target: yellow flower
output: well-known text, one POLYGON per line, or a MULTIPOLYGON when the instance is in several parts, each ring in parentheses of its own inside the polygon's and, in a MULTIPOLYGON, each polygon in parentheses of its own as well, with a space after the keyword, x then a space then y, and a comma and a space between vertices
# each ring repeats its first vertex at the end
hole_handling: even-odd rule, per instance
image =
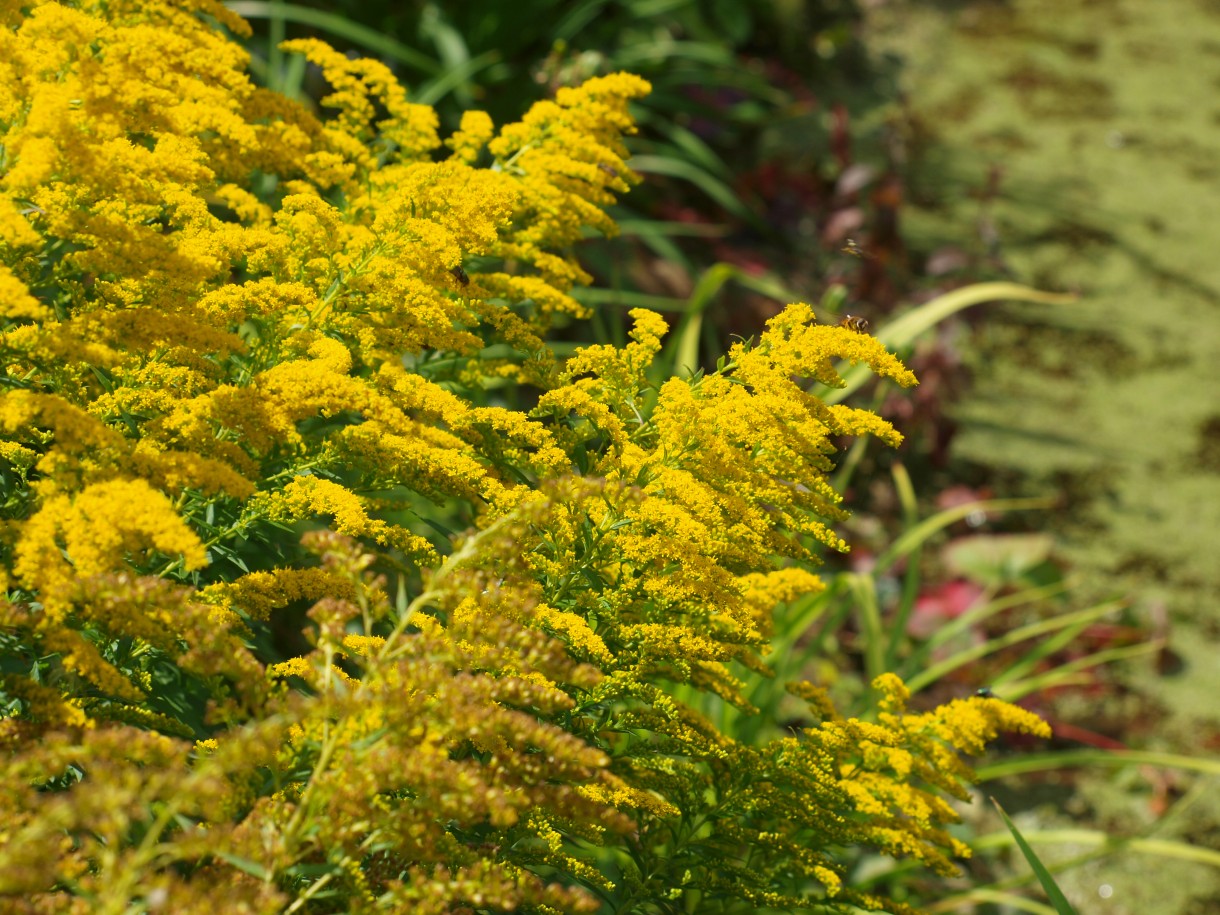
POLYGON ((58 601, 78 576, 87 577, 122 570, 150 549, 168 556, 180 556, 183 566, 190 571, 207 565, 207 552, 195 533, 184 523, 166 497, 141 480, 114 480, 87 486, 74 497, 62 494, 48 499, 26 523, 14 549, 13 572, 26 588, 43 591, 48 611, 62 608, 58 601))
POLYGON ((472 164, 494 134, 494 125, 489 115, 485 112, 472 110, 463 113, 458 132, 452 135, 445 143, 453 152, 453 157, 472 164))

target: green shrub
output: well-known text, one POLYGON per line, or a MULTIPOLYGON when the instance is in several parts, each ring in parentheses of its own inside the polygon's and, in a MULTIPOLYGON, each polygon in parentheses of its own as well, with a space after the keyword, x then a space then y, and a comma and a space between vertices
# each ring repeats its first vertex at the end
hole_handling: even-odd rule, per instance
POLYGON ((126 2, 6 5, 0 35, 0 305, 3 309, 3 545, 0 895, 33 911, 213 911, 221 895, 227 911, 743 911, 797 907, 906 909, 850 887, 838 852, 862 846, 917 859, 944 874, 967 848, 944 830, 970 771, 953 751, 977 752, 1002 728, 1046 732, 1034 715, 980 696, 916 715, 897 676, 880 675, 876 720, 843 719, 817 687, 793 683, 813 722, 797 736, 740 742, 674 696, 712 694, 748 713, 742 678, 764 669, 773 607, 822 586, 810 569, 822 547, 845 548, 828 525, 845 517, 827 477, 837 435, 900 436, 874 413, 825 403, 806 385, 841 385, 832 359, 850 360, 909 385, 915 378, 872 336, 816 323, 808 305, 791 305, 755 344, 736 345, 715 373, 651 385, 646 378, 667 327, 656 314, 636 310, 631 344, 587 347, 562 364, 545 343, 555 314, 584 312, 569 292, 586 278, 570 251, 587 228, 614 231, 603 209, 633 181, 620 140, 645 81, 620 73, 564 91, 499 131, 475 111, 442 144, 432 109, 411 103, 382 64, 343 57, 316 40, 288 43, 320 67, 332 88, 327 121, 247 80, 245 54, 219 30, 245 28, 217 2, 126 2), (528 411, 504 407, 506 389, 531 402, 528 411))

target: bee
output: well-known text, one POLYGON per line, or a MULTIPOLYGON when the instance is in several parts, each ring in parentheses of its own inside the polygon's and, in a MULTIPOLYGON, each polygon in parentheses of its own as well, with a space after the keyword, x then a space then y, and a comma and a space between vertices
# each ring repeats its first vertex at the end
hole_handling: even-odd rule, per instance
POLYGON ((619 176, 619 172, 609 164, 605 163, 598 163, 598 168, 612 178, 617 179, 619 176))
POLYGON ((461 265, 453 267, 449 271, 462 286, 467 286, 470 281, 469 276, 461 265))
POLYGON ((983 698, 994 698, 995 696, 991 688, 987 687, 981 687, 976 692, 976 696, 983 698))
POLYGON ((862 317, 851 315, 845 315, 839 322, 839 327, 844 327, 858 333, 867 333, 869 328, 869 324, 868 320, 862 317))
POLYGON ((852 238, 848 238, 842 248, 840 249, 841 253, 847 254, 856 257, 861 258, 865 257, 865 252, 858 242, 852 238))

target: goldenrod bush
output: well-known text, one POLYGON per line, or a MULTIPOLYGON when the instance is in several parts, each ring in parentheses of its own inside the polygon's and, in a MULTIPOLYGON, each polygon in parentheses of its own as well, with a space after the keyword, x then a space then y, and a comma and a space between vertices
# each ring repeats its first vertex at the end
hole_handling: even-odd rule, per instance
POLYGON ((3 521, 0 616, 0 896, 10 910, 61 911, 721 912, 804 907, 905 909, 847 885, 839 851, 856 846, 919 859, 942 873, 965 848, 945 831, 968 771, 955 750, 976 752, 1002 728, 1041 731, 1041 721, 998 700, 974 698, 915 715, 897 677, 880 677, 876 720, 843 719, 816 687, 794 684, 816 723, 799 736, 746 746, 673 697, 679 684, 748 710, 741 679, 764 672, 772 607, 822 586, 810 569, 820 547, 843 548, 830 525, 844 516, 828 479, 835 436, 869 434, 895 444, 898 434, 874 413, 821 403, 805 380, 836 385, 835 358, 860 362, 905 385, 915 380, 873 337, 817 323, 807 305, 789 306, 755 343, 735 346, 716 373, 650 386, 645 376, 667 327, 657 315, 637 310, 626 347, 592 346, 561 363, 546 345, 557 316, 584 313, 569 291, 587 279, 571 252, 586 230, 614 231, 604 209, 636 179, 624 162, 629 102, 649 88, 628 73, 591 80, 499 129, 476 111, 443 143, 432 110, 412 103, 387 69, 308 40, 287 43, 326 76, 325 117, 251 84, 239 44, 246 25, 213 0, 101 0, 71 4, 10 0, 0 5, 0 302, 5 369, 0 404, 3 521), (497 390, 535 391, 528 413, 508 408, 497 390))

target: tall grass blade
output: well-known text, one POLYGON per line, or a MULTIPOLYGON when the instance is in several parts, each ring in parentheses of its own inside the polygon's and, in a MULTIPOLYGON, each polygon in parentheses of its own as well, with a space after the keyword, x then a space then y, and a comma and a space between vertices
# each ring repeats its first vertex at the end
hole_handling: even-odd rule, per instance
POLYGON ((1021 498, 1017 499, 983 500, 963 504, 945 510, 908 529, 877 557, 875 569, 878 574, 884 572, 900 559, 909 555, 936 533, 976 512, 994 512, 1024 510, 1050 507, 1054 502, 1046 498, 1021 498))
POLYGON ((1056 915, 1055 909, 1042 903, 1011 892, 981 887, 942 900, 923 907, 930 913, 950 912, 967 909, 973 913, 978 905, 987 903, 1001 906, 1007 910, 1028 913, 1032 915, 1056 915))
MULTIPOLYGON (((1074 829, 1040 831, 1029 834, 1028 838, 1040 844, 1055 844, 1094 848, 1105 854, 1112 854, 1120 851, 1139 853, 1220 868, 1220 851, 1213 849, 1176 840, 1134 837, 1116 837, 1097 830, 1074 829)), ((1009 836, 1000 834, 980 839, 972 844, 976 847, 998 847, 1005 844, 1012 844, 1009 836)))
POLYGON ((1036 875, 1053 906, 1057 915, 1077 915, 1076 911, 1068 901, 1058 886, 1050 872, 1043 864, 999 803, 992 797, 991 800, 1027 861, 1036 875))
POLYGON ((395 61, 418 71, 435 75, 442 70, 441 64, 432 58, 378 31, 348 19, 339 14, 293 4, 267 2, 263 0, 232 0, 224 5, 245 19, 279 19, 317 28, 362 47, 385 59, 395 61))
POLYGON ((1120 767, 1142 765, 1195 771, 1210 775, 1220 775, 1220 759, 1197 757, 1154 751, 1081 749, 1056 751, 1037 754, 1026 754, 979 766, 976 773, 980 782, 1032 772, 1049 771, 1062 768, 1091 766, 1120 767))
POLYGON ((1088 678, 1081 678, 1081 672, 1101 665, 1157 652, 1163 648, 1165 641, 1158 639, 1146 643, 1103 650, 1062 664, 1047 672, 1024 680, 1008 682, 1008 672, 996 682, 1004 683, 1004 698, 1008 701, 1015 701, 1029 694, 1072 683, 1088 682, 1088 678))
POLYGON ((1029 624, 982 643, 963 650, 912 676, 907 684, 912 692, 917 692, 950 672, 978 659, 1027 640, 1074 625, 1082 621, 1091 621, 1112 612, 1120 603, 1116 601, 1029 624))
POLYGON ((688 160, 656 155, 636 155, 629 162, 633 170, 647 174, 664 175, 686 181, 700 190, 729 213, 755 226, 760 226, 759 218, 756 213, 744 204, 728 184, 704 169, 697 167, 688 160))
MULTIPOLYGON (((919 335, 957 312, 976 305, 1001 300, 1025 301, 1046 304, 1071 304, 1078 299, 1074 295, 1043 292, 1020 284, 1005 282, 976 284, 952 291, 915 308, 876 330, 876 337, 892 349, 900 349, 912 343, 919 335)), ((827 391, 822 398, 828 403, 840 403, 866 383, 873 376, 868 366, 856 365, 842 370, 845 387, 827 391)))

